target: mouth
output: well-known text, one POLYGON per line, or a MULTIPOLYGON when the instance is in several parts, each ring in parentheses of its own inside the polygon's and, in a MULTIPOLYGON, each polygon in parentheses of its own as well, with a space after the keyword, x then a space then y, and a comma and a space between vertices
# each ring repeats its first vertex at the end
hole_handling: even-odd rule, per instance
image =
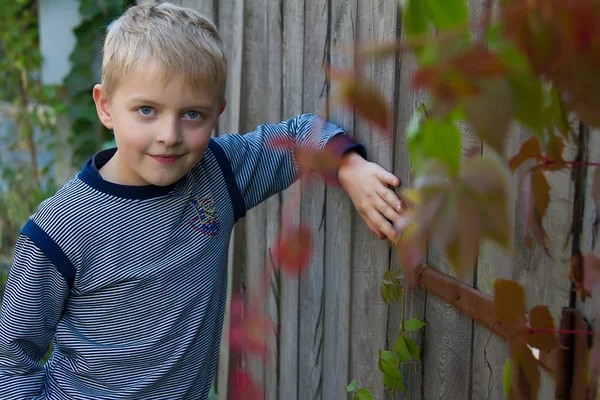
POLYGON ((182 157, 182 155, 168 155, 162 154, 160 155, 151 155, 152 158, 162 164, 170 164, 174 163, 182 157))

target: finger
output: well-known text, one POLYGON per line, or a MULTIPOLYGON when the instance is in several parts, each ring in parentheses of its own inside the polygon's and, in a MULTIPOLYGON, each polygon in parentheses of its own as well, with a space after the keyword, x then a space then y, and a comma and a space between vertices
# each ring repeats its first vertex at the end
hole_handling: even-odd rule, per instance
POLYGON ((379 196, 391 207, 399 213, 402 209, 402 202, 398 195, 393 191, 391 189, 380 187, 378 191, 379 196))
POLYGON ((370 216, 371 221, 374 225, 377 230, 384 234, 389 240, 394 240, 396 234, 396 230, 392 226, 380 213, 373 209, 373 210, 370 216))
POLYGON ((400 217, 399 211, 397 211, 382 199, 380 197, 376 205, 377 210, 388 220, 390 221, 393 226, 396 222, 397 222, 400 217))
POLYGON ((368 217, 364 216, 363 217, 370 231, 374 234, 380 239, 384 239, 386 236, 375 227, 371 222, 368 217))
POLYGON ((401 182, 400 179, 393 174, 387 171, 382 168, 377 175, 378 179, 382 182, 390 185, 395 187, 400 185, 401 182))

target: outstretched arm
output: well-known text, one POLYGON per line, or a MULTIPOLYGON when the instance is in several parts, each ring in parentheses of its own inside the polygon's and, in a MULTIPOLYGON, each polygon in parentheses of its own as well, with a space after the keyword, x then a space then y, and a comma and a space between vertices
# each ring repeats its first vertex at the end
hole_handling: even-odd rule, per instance
POLYGON ((400 179, 377 164, 368 161, 354 152, 349 152, 342 157, 342 162, 338 172, 338 178, 341 185, 348 194, 360 216, 364 219, 369 229, 381 239, 387 238, 393 240, 397 232, 393 227, 399 220, 402 209, 401 201, 395 193, 389 186, 396 187, 400 185, 400 179))

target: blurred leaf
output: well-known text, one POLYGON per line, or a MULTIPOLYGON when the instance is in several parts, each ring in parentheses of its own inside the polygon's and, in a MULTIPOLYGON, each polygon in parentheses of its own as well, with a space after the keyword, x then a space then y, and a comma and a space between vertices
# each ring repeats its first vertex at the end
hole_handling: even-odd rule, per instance
POLYGON ((273 255, 276 265, 279 265, 283 272, 296 277, 308 267, 312 258, 313 250, 313 241, 311 228, 305 225, 295 226, 290 225, 281 230, 281 233, 274 247, 273 255))
POLYGON ((511 347, 511 376, 512 380, 511 387, 511 395, 520 395, 518 398, 531 399, 537 399, 537 396, 540 384, 540 373, 538 367, 538 363, 529 347, 525 343, 520 343, 511 347), (512 392, 517 390, 517 394, 512 392))
POLYGON ((538 167, 532 167, 525 176, 522 183, 522 193, 524 205, 526 225, 526 242, 532 248, 531 238, 532 234, 538 244, 542 245, 547 255, 550 256, 550 252, 546 245, 546 241, 547 235, 543 227, 542 222, 550 201, 550 187, 542 168, 538 167))
POLYGON ((412 166, 416 174, 419 174, 423 160, 422 146, 421 144, 423 133, 423 122, 426 118, 427 112, 425 105, 421 103, 414 112, 409 122, 406 132, 409 158, 412 166))
MULTIPOLYGON (((547 307, 539 305, 531 308, 529 315, 529 324, 532 329, 547 330, 554 330, 554 320, 547 307)), ((529 335, 527 343, 533 347, 542 350, 549 350, 560 346, 558 339, 557 334, 553 332, 545 332, 543 333, 533 333, 529 335)))
POLYGON ((464 165, 461 176, 475 201, 475 210, 477 210, 480 218, 482 238, 489 238, 505 248, 510 248, 511 231, 507 203, 506 181, 502 172, 499 168, 496 163, 489 159, 479 158, 473 158, 464 165))
POLYGON ((592 252, 588 252, 583 255, 583 287, 586 292, 591 295, 595 290, 600 283, 600 259, 597 255, 592 252))
POLYGON ((428 23, 429 21, 427 11, 426 2, 422 0, 400 0, 403 13, 402 23, 405 28, 406 32, 409 37, 422 35, 428 31, 428 23))
POLYGON ((373 87, 373 83, 369 80, 363 80, 351 73, 337 71, 331 68, 331 78, 338 81, 339 89, 333 99, 337 103, 343 106, 350 111, 356 111, 359 117, 366 120, 376 128, 385 132, 389 131, 391 124, 391 113, 390 106, 381 93, 373 87))
POLYGON ((477 95, 466 99, 464 104, 466 117, 475 134, 495 150, 498 154, 503 155, 505 150, 505 145, 511 120, 514 114, 514 106, 512 102, 512 95, 507 81, 502 79, 489 79, 481 82, 480 91, 477 95))
POLYGON ((424 157, 431 157, 439 160, 445 163, 448 167, 451 174, 453 175, 457 173, 460 167, 461 147, 462 140, 461 133, 455 123, 447 120, 443 121, 439 121, 432 119, 427 119, 423 125, 423 131, 420 144, 420 148, 424 157))
POLYGON ((514 171, 530 158, 541 158, 542 154, 540 146, 538 137, 533 136, 523 143, 517 154, 510 159, 508 164, 512 171, 514 171))
POLYGON ((504 365, 503 372, 503 384, 504 394, 506 399, 510 399, 511 397, 511 371, 510 367, 511 363, 510 357, 509 359, 507 359, 504 365))
POLYGON ((458 26, 464 26, 466 30, 469 13, 466 2, 465 0, 421 0, 422 2, 427 4, 428 11, 436 27, 443 30, 457 27, 458 26))
POLYGON ((595 215, 596 221, 600 216, 600 167, 596 166, 593 176, 592 185, 592 198, 594 203, 595 215))
POLYGON ((384 350, 380 350, 379 353, 379 355, 382 359, 387 360, 396 360, 394 354, 390 351, 384 350))
POLYGON ((545 118, 544 106, 545 94, 540 80, 528 75, 521 76, 511 76, 508 80, 512 94, 511 98, 514 105, 515 118, 525 126, 533 131, 536 136, 541 137, 548 122, 545 118))
POLYGON ((526 320, 525 319, 525 292, 523 287, 515 281, 502 279, 499 278, 494 280, 494 311, 497 319, 501 322, 507 324, 525 324, 526 320))

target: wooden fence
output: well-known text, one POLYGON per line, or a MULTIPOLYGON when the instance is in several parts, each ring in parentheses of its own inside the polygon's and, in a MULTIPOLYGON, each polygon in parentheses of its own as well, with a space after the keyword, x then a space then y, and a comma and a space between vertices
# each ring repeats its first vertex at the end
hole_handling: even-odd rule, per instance
MULTIPOLYGON (((394 344, 401 315, 399 306, 385 307, 379 290, 384 272, 398 267, 396 256, 387 244, 371 234, 345 194, 322 183, 302 191, 302 204, 295 217, 308 221, 316 233, 316 247, 310 271, 301 282, 281 277, 268 301, 268 311, 279 326, 279 334, 272 346, 278 362, 271 366, 255 365, 253 370, 263 384, 267 399, 347 399, 346 385, 355 378, 360 386, 383 387, 382 377, 377 368, 378 351, 394 344)), ((351 62, 331 50, 342 43, 376 43, 402 36, 396 0, 182 0, 178 3, 195 7, 215 19, 227 45, 229 61, 228 106, 218 126, 218 133, 250 131, 263 122, 277 122, 304 112, 320 112, 326 104, 331 90, 323 72, 323 63, 330 61, 338 67, 348 67, 351 62)), ((502 369, 509 353, 503 339, 447 302, 419 286, 410 296, 406 311, 428 324, 415 338, 423 348, 421 363, 402 373, 409 378, 407 399, 503 399, 502 369)), ((567 241, 572 215, 580 209, 573 206, 574 190, 583 180, 566 172, 553 172, 549 177, 552 188, 551 201, 545 222, 554 259, 550 260, 540 251, 529 252, 524 239, 524 221, 518 175, 507 172, 510 213, 512 219, 514 252, 510 255, 492 244, 482 248, 475 271, 463 283, 485 294, 491 294, 494 277, 514 279, 525 286, 527 309, 538 304, 547 304, 559 325, 562 307, 576 308, 593 323, 591 302, 582 303, 573 295, 568 277, 572 247, 567 241)), ((382 138, 354 115, 332 108, 328 117, 367 145, 370 158, 396 174, 405 184, 410 182, 405 129, 422 95, 413 91, 409 83, 416 64, 409 53, 399 53, 396 60, 370 61, 364 73, 385 96, 395 112, 395 138, 382 138)), ((237 225, 230 255, 234 267, 229 288, 238 291, 240 282, 239 266, 245 266, 246 290, 251 293, 278 231, 281 204, 292 192, 303 190, 298 183, 249 212, 246 218, 237 225)), ((581 249, 591 249, 594 213, 588 189, 582 220, 581 249)), ((426 262, 442 273, 452 274, 439 248, 431 245, 426 262)), ((480 151, 483 157, 495 157, 485 145, 465 131, 464 152, 480 151)), ((543 370, 539 399, 555 398, 555 386, 551 375, 543 370)), ((225 340, 218 377, 220 398, 226 389, 228 356, 225 340)), ((509 145, 514 154, 527 134, 520 126, 515 126, 509 145)), ((600 161, 600 137, 592 135, 590 161, 600 161)), ((472 17, 482 14, 485 0, 469 0, 472 17)), ((383 389, 373 389, 376 398, 385 398, 383 389)), ((574 157, 575 149, 566 149, 574 157)))

